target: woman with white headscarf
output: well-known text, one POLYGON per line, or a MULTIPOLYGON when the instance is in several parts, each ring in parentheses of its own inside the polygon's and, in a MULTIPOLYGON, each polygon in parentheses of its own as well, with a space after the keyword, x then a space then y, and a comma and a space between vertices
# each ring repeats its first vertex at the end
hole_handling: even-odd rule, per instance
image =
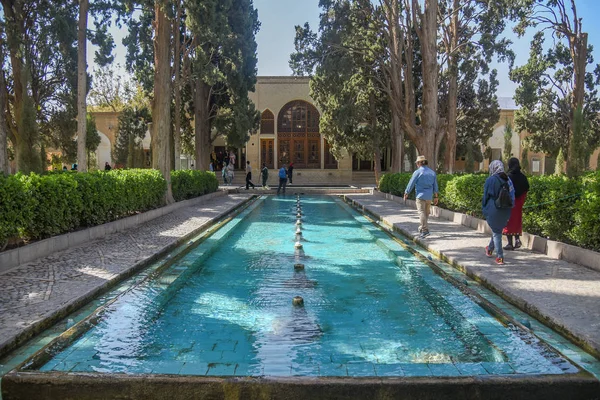
POLYGON ((504 264, 504 258, 502 244, 502 232, 510 217, 512 207, 504 208, 499 208, 496 200, 499 198, 503 185, 508 184, 510 197, 514 206, 515 199, 514 192, 514 188, 511 181, 504 171, 504 166, 501 160, 494 160, 489 167, 489 176, 484 185, 484 193, 482 203, 482 210, 488 224, 492 231, 492 237, 489 244, 485 249, 486 255, 491 258, 495 249, 497 253, 496 263, 501 265, 504 264))

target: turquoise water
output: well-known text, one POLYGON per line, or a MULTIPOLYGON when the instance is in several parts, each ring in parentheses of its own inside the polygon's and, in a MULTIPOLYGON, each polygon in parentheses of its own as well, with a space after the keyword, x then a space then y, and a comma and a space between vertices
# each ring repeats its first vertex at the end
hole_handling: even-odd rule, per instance
POLYGON ((43 366, 42 370, 204 375, 301 376, 445 376, 503 374, 556 374, 577 372, 576 368, 531 336, 513 327, 506 327, 375 226, 334 197, 301 197, 303 250, 295 250, 296 197, 266 197, 238 216, 157 278, 131 290, 110 306, 98 324, 43 366), (304 307, 294 307, 291 302, 294 296, 304 297, 304 307), (294 271, 294 263, 304 263, 305 271, 294 271))

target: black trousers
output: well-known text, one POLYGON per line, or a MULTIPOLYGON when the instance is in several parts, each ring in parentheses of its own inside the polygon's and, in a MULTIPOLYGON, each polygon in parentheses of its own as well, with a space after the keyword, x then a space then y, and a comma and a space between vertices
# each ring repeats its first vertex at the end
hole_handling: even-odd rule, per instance
POLYGON ((287 177, 285 178, 279 178, 279 184, 277 192, 277 194, 280 194, 281 189, 283 186, 283 194, 285 194, 286 187, 287 181, 287 177))
POLYGON ((252 177, 251 172, 248 172, 246 175, 246 189, 249 189, 249 186, 252 186, 254 189, 255 185, 251 182, 252 177))

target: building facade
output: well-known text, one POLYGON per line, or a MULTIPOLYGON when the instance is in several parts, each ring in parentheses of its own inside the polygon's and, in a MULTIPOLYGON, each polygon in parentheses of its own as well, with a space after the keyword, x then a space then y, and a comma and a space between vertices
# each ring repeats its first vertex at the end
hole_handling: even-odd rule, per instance
MULTIPOLYGON (((243 148, 235 149, 228 145, 220 135, 213 144, 213 151, 217 155, 233 151, 236 155, 236 168, 243 169, 247 160, 255 170, 259 170, 263 163, 274 173, 283 164, 294 163, 295 178, 304 183, 332 183, 352 181, 357 175, 368 173, 373 170, 373 162, 358 159, 344 151, 339 159, 334 157, 327 141, 319 130, 320 111, 309 94, 309 77, 275 76, 257 77, 256 91, 248 94, 261 114, 260 127, 257 134, 251 135, 249 140, 243 148)), ((105 161, 113 162, 111 156, 116 134, 118 113, 110 112, 94 113, 98 131, 101 138, 101 143, 97 151, 98 168, 103 168, 105 161)), ((517 108, 511 98, 500 98, 500 117, 494 128, 493 134, 487 145, 491 150, 491 159, 500 159, 503 153, 505 128, 510 123, 514 130, 514 113, 517 108)), ((528 171, 533 174, 554 174, 555 160, 542 153, 528 152, 527 157, 529 166, 528 171)), ((523 142, 526 132, 514 132, 511 141, 512 155, 521 159, 523 154, 523 142)), ((386 150, 381 161, 382 170, 387 170, 390 164, 391 154, 386 150)), ((182 168, 190 168, 195 165, 193 158, 182 154, 182 168)), ((590 160, 590 169, 597 170, 597 162, 600 149, 596 149, 590 160)), ((481 163, 475 162, 473 170, 485 170, 490 162, 486 159, 481 163)), ((465 158, 457 160, 455 171, 465 171, 465 158)), ((150 138, 148 133, 143 143, 144 149, 150 149, 150 138)), ((402 167, 407 171, 412 169, 407 156, 402 167)))

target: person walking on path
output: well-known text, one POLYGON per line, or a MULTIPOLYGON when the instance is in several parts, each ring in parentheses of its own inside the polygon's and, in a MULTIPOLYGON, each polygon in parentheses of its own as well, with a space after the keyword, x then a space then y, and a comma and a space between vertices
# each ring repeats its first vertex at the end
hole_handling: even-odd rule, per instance
POLYGON ((425 238, 430 234, 428 224, 428 218, 432 201, 435 206, 438 202, 438 186, 436 173, 428 167, 428 163, 425 156, 417 156, 416 164, 418 168, 413 174, 406 188, 404 196, 405 201, 414 188, 416 192, 416 204, 420 219, 420 225, 418 229, 421 238, 425 238))
POLYGON ((255 186, 251 181, 252 177, 252 169, 250 165, 250 161, 247 161, 246 168, 246 190, 248 190, 251 185, 254 190, 255 186))
POLYGON ((268 168, 267 168, 265 163, 263 163, 261 172, 262 180, 262 187, 265 188, 267 187, 268 174, 269 174, 268 168))
POLYGON ((527 178, 521 171, 520 163, 518 159, 513 157, 508 162, 509 173, 507 174, 514 187, 514 193, 515 197, 514 206, 511 211, 509 220, 506 226, 503 230, 503 234, 507 236, 508 243, 504 248, 504 250, 512 250, 520 248, 522 244, 519 237, 522 233, 522 212, 529 188, 529 183, 527 178), (513 236, 516 238, 513 246, 513 236))
POLYGON ((289 180, 289 184, 292 184, 293 176, 293 172, 294 166, 293 168, 293 163, 290 163, 288 169, 287 168, 287 173, 289 180))
POLYGON ((228 170, 227 166, 223 166, 222 171, 222 177, 225 185, 229 185, 229 181, 228 170))
POLYGON ((279 183, 277 193, 279 195, 282 188, 283 188, 283 194, 285 194, 287 179, 288 179, 287 174, 287 172, 285 164, 283 164, 278 173, 279 181, 279 183))
POLYGON ((490 176, 486 179, 484 186, 484 192, 482 202, 482 211, 485 218, 492 231, 492 237, 489 244, 485 249, 485 252, 488 257, 492 257, 495 249, 497 253, 496 263, 500 265, 504 264, 504 257, 502 245, 502 232, 508 221, 511 214, 511 209, 514 204, 514 188, 511 181, 504 171, 504 166, 501 160, 494 160, 489 167, 489 172, 490 176), (511 204, 504 204, 502 200, 506 195, 510 196, 511 204))

